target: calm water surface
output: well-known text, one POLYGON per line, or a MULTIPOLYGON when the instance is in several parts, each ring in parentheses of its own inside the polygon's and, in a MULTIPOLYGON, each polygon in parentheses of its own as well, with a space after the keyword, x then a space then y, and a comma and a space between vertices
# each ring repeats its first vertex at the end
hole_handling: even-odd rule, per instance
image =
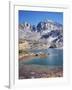
POLYGON ((25 65, 29 65, 27 64, 32 65, 30 64, 39 65, 44 65, 48 66, 46 65, 51 66, 63 66, 63 50, 61 49, 48 49, 44 50, 31 50, 31 52, 36 53, 43 52, 47 54, 49 53, 48 57, 42 58, 36 58, 24 63, 25 65))

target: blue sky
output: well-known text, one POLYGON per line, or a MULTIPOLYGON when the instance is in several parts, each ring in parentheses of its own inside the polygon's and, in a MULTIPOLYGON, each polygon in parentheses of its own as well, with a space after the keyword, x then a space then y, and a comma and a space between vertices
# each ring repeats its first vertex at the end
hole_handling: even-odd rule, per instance
POLYGON ((19 10, 19 23, 22 23, 27 22, 31 24, 32 25, 37 25, 39 22, 47 19, 52 20, 61 24, 63 24, 63 13, 61 12, 51 12, 37 11, 29 11, 19 10))

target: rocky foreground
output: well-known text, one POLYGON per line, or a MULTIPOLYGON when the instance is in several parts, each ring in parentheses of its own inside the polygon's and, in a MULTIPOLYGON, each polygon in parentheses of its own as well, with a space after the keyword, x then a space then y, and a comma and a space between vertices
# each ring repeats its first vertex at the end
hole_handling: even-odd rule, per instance
POLYGON ((63 77, 63 68, 61 67, 54 67, 56 68, 50 67, 51 68, 47 67, 44 67, 40 65, 23 65, 19 70, 19 79, 25 79, 38 78, 45 78, 58 77, 63 77))

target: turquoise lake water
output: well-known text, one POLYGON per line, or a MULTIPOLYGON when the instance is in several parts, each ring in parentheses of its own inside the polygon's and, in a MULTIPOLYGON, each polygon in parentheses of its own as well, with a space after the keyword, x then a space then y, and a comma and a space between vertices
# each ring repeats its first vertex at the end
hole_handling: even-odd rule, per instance
POLYGON ((51 66, 62 66, 63 68, 63 50, 61 49, 48 49, 44 50, 31 50, 31 52, 36 53, 43 52, 50 55, 47 56, 49 57, 41 58, 36 58, 29 61, 23 64, 27 65, 29 64, 29 65, 33 64, 34 65, 44 65, 48 66, 46 65, 51 66))

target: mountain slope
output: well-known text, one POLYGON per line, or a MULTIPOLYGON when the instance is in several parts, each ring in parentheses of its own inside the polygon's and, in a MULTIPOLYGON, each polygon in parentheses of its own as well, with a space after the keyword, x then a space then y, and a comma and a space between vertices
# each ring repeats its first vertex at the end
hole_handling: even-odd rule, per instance
POLYGON ((20 39, 23 40, 21 39, 28 41, 30 46, 33 47, 34 47, 34 46, 38 48, 38 47, 45 46, 49 48, 49 47, 52 48, 62 48, 63 46, 63 26, 61 24, 54 22, 50 20, 46 20, 46 21, 39 22, 37 25, 37 26, 29 24, 30 23, 19 24, 19 31, 18 29, 19 35, 19 41, 20 39))

